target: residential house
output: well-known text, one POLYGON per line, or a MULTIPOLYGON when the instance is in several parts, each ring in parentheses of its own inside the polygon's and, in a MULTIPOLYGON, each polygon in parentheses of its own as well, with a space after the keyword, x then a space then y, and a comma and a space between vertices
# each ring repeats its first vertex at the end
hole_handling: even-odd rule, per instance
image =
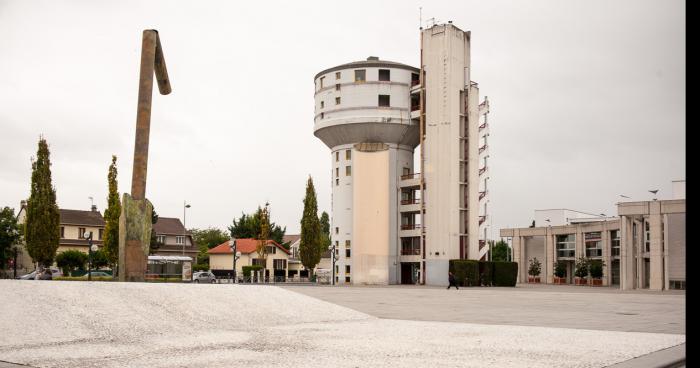
POLYGON ((162 245, 152 253, 155 255, 166 256, 187 256, 192 258, 193 262, 196 262, 198 252, 198 248, 193 240, 192 235, 189 231, 186 231, 184 226, 178 218, 159 217, 157 222, 152 226, 158 240, 162 245))
MULTIPOLYGON (((264 266, 266 278, 275 275, 277 280, 280 278, 285 279, 288 274, 289 267, 289 261, 291 252, 273 240, 268 240, 266 244, 267 248, 267 260, 259 259, 256 249, 259 242, 256 238, 236 239, 236 250, 241 253, 240 258, 236 260, 236 274, 240 279, 243 275, 242 266, 260 265, 264 266)), ((230 241, 226 241, 221 244, 209 250, 208 251, 210 268, 214 274, 220 277, 226 276, 232 272, 233 268, 233 253, 230 247, 230 241)))

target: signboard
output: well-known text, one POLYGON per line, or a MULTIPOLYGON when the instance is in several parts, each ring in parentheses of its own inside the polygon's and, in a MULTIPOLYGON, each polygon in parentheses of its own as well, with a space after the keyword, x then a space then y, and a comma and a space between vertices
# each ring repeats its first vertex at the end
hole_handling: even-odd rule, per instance
POLYGON ((191 262, 185 261, 182 264, 182 280, 185 281, 190 281, 192 278, 192 273, 191 262))

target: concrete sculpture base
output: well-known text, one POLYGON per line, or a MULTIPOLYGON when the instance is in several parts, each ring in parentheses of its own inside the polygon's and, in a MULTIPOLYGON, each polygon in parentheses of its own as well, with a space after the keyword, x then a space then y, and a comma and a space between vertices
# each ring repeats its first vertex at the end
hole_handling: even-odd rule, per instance
POLYGON ((122 207, 119 224, 119 281, 144 281, 147 268, 147 259, 149 251, 152 224, 151 220, 153 207, 151 203, 146 199, 137 200, 132 198, 128 193, 123 194, 122 207))

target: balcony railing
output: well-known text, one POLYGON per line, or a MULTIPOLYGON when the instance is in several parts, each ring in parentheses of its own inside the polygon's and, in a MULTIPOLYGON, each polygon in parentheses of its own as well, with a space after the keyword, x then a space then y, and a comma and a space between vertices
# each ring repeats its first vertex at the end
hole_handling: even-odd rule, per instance
POLYGON ((420 173, 412 173, 410 174, 406 174, 401 176, 401 180, 408 180, 412 179, 417 178, 420 176, 420 173))
POLYGON ((414 248, 402 248, 401 253, 401 255, 420 255, 420 248, 416 248, 418 247, 414 248))
POLYGON ((479 250, 480 250, 484 247, 486 246, 486 240, 479 240, 479 250))
POLYGON ((479 153, 480 154, 488 148, 488 145, 484 144, 486 145, 484 145, 481 147, 480 147, 478 151, 479 153))
POLYGON ((420 80, 419 79, 417 80, 412 80, 411 83, 411 87, 415 86, 420 84, 420 80))
POLYGON ((402 224, 401 226, 401 230, 410 230, 417 229, 421 228, 421 224, 402 224))
POLYGON ((420 203, 420 199, 416 198, 411 198, 413 199, 402 199, 401 201, 401 205, 407 205, 416 204, 420 203))
POLYGON ((483 224, 486 220, 486 216, 479 216, 479 225, 483 224))
POLYGON ((486 128, 487 127, 487 123, 485 122, 479 126, 479 131, 480 131, 486 128))
POLYGON ((480 191, 479 194, 479 200, 483 199, 486 196, 487 192, 488 191, 480 191))
POLYGON ((479 169, 479 175, 482 175, 487 169, 486 165, 485 167, 479 169))
POLYGON ((611 250, 611 255, 614 256, 620 256, 620 248, 619 246, 617 247, 612 247, 611 250))
POLYGON ((411 105, 411 110, 410 110, 411 112, 420 110, 420 105, 411 105))

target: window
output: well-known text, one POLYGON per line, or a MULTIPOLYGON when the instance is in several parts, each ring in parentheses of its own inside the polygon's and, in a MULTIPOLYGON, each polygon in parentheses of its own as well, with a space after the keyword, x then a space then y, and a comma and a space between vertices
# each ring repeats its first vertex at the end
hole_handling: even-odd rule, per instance
POLYGON ((338 162, 339 160, 339 151, 336 151, 335 154, 335 161, 338 162))
POLYGON ((98 236, 98 240, 102 240, 103 239, 104 229, 99 229, 98 236))
POLYGON ((569 234, 567 235, 556 235, 556 240, 557 258, 575 258, 575 234, 569 234))
POLYGON ((349 258, 351 257, 351 249, 346 249, 345 254, 346 252, 346 257, 349 258))
POLYGON ((351 273, 351 267, 350 265, 346 265, 345 268, 345 272, 347 273, 351 273))
POLYGON ((252 265, 258 265, 264 267, 266 266, 265 261, 267 260, 260 258, 255 258, 253 259, 252 260, 252 265))
POLYGON ((406 175, 410 175, 410 169, 405 167, 403 167, 402 171, 404 176, 406 175))
POLYGON ((390 81, 390 70, 386 69, 379 69, 379 81, 390 81))
POLYGON ((336 267, 335 270, 336 274, 339 273, 339 266, 338 265, 334 266, 336 267))
POLYGON ((84 228, 79 228, 79 238, 81 239, 85 237, 85 235, 86 229, 84 228))
POLYGON ((157 242, 161 244, 164 244, 166 239, 165 235, 157 235, 157 242))
POLYGON ((346 176, 351 176, 351 166, 346 166, 346 176))
POLYGON ((336 178, 340 177, 339 176, 339 168, 336 168, 336 178))
POLYGON ((618 230, 614 230, 610 232, 611 244, 611 255, 614 256, 620 256, 620 231, 618 230))
POLYGON ((339 228, 337 227, 335 227, 335 233, 338 234, 339 232, 339 228))
POLYGON ((325 113, 321 112, 320 117, 320 119, 324 119, 324 114, 325 113))
POLYGON ((278 249, 274 246, 269 246, 265 247, 267 248, 267 253, 270 254, 276 254, 276 249, 278 249))
POLYGON ((335 282, 338 283, 339 281, 338 276, 335 277, 335 282))
POLYGON ((335 89, 336 91, 340 91, 341 87, 341 86, 340 84, 336 84, 335 87, 336 87, 335 89))
POLYGON ((350 160, 351 158, 351 150, 346 150, 346 155, 345 155, 346 160, 350 160))
POLYGON ((323 108, 324 108, 324 101, 321 101, 320 107, 323 108))
POLYGON ((601 233, 599 232, 584 233, 586 257, 593 258, 597 258, 602 257, 602 246, 601 233))
POLYGON ((339 186, 339 179, 336 178, 336 186, 339 186))
POLYGON ((401 239, 402 247, 401 251, 401 255, 420 255, 420 237, 402 237, 401 239))
POLYGON ((336 80, 339 80, 341 77, 341 72, 336 72, 335 74, 336 80))
POLYGON ((355 75, 355 82, 364 82, 366 79, 366 72, 363 68, 363 70, 356 70, 354 71, 355 75))
POLYGON ((650 226, 648 221, 645 221, 644 223, 645 245, 644 251, 646 252, 650 252, 650 226))
POLYGON ((390 95, 379 95, 378 98, 378 106, 381 107, 390 107, 390 95))
POLYGON ((338 105, 341 103, 341 97, 336 97, 335 100, 335 104, 338 105))
POLYGON ((352 282, 350 280, 350 276, 346 276, 345 278, 345 282, 348 283, 352 282))
POLYGON ((284 259, 276 259, 274 260, 273 261, 273 266, 275 270, 286 269, 286 260, 284 259))
POLYGON ((63 226, 61 227, 60 228, 60 236, 61 238, 65 238, 64 233, 65 228, 63 226))
POLYGON ((324 88, 323 87, 325 77, 326 76, 320 78, 320 89, 324 88))
POLYGON ((184 236, 176 236, 176 244, 184 244, 184 236))
POLYGON ((346 248, 350 248, 351 246, 351 242, 350 240, 346 240, 345 243, 346 248))

